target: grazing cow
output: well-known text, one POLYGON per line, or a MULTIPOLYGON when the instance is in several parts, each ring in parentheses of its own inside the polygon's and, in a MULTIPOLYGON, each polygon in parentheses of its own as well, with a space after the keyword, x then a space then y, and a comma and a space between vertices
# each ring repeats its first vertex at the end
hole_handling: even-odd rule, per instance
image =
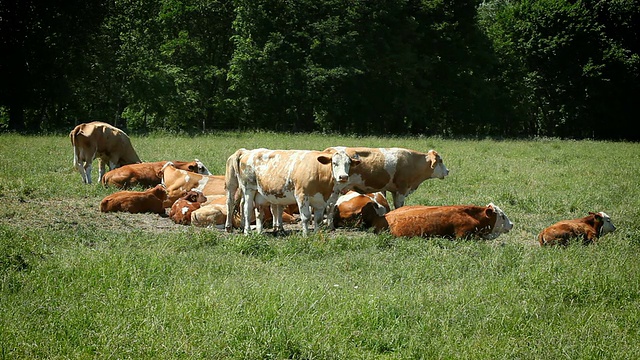
MULTIPOLYGON (((381 191, 385 194, 388 190, 392 195, 393 203, 395 209, 402 207, 406 197, 415 191, 421 183, 430 178, 444 179, 449 173, 440 156, 435 150, 430 150, 426 153, 400 148, 335 147, 331 147, 324 151, 344 151, 351 157, 357 156, 361 162, 359 166, 354 169, 350 177, 347 189, 351 189, 363 194, 381 191)), ((332 223, 334 207, 329 204, 328 217, 329 227, 334 228, 332 223)))
MULTIPOLYGON (((137 185, 145 187, 152 187, 162 182, 162 177, 158 174, 167 161, 159 161, 157 162, 146 162, 126 165, 109 171, 102 177, 102 184, 105 186, 111 185, 123 189, 131 188, 137 185)), ((212 175, 203 163, 196 159, 190 162, 180 161, 171 161, 176 168, 206 175, 212 175)))
MULTIPOLYGON (((348 182, 351 169, 359 164, 358 158, 351 158, 343 151, 328 152, 305 150, 280 150, 258 149, 252 150, 240 149, 228 158, 226 166, 227 204, 227 213, 233 213, 236 201, 236 191, 240 190, 244 202, 242 214, 245 235, 250 231, 250 222, 244 220, 253 210, 256 203, 256 230, 262 232, 262 205, 271 204, 274 212, 274 231, 283 231, 282 216, 284 205, 298 204, 304 235, 308 233, 309 221, 311 217, 310 207, 314 207, 314 231, 318 231, 329 198, 335 198, 334 203, 348 182)), ((231 231, 231 220, 229 216, 225 226, 227 231, 231 231)))
POLYGON ((610 216, 603 212, 594 213, 590 211, 588 216, 581 218, 569 220, 564 220, 556 223, 542 230, 538 236, 538 240, 541 246, 548 245, 568 245, 569 241, 574 238, 581 238, 584 246, 594 242, 600 237, 617 229, 611 221, 610 216))
POLYGON ((351 190, 345 194, 340 196, 337 201, 335 210, 334 221, 335 226, 339 227, 344 226, 352 226, 357 227, 361 225, 362 221, 361 212, 363 207, 369 203, 373 203, 377 213, 381 216, 390 211, 390 207, 384 195, 380 192, 365 194, 361 194, 355 191, 351 190))
POLYGON ((162 202, 166 199, 166 191, 162 185, 157 185, 156 187, 148 189, 144 191, 120 191, 112 194, 106 197, 101 201, 100 208, 101 212, 119 212, 140 213, 151 212, 149 213, 165 214, 165 209, 162 202))
POLYGON ((129 164, 140 163, 141 161, 133 147, 127 134, 114 126, 98 121, 77 125, 70 133, 71 143, 74 149, 74 166, 80 172, 83 182, 87 184, 92 184, 91 176, 92 162, 97 156, 99 163, 99 180, 101 183, 105 170, 105 165, 108 165, 110 170, 129 164))
POLYGON ((222 175, 204 175, 189 171, 177 169, 170 160, 160 170, 158 176, 162 178, 162 183, 165 187, 167 191, 167 199, 165 202, 165 207, 171 207, 174 202, 188 191, 193 190, 199 191, 206 196, 215 195, 225 195, 225 177, 222 175))
POLYGON ((513 228, 513 224, 500 208, 491 203, 485 207, 468 205, 438 206, 407 206, 391 211, 383 216, 377 214, 372 204, 367 204, 362 210, 363 221, 368 225, 373 226, 377 233, 388 228, 392 235, 399 237, 413 237, 417 236, 428 237, 437 236, 451 238, 462 238, 479 237, 485 239, 495 239, 500 235, 509 231, 513 228))
POLYGON ((202 204, 206 202, 207 198, 200 192, 191 190, 174 202, 169 213, 169 217, 177 224, 187 225, 191 224, 191 219, 193 211, 201 208, 202 204))

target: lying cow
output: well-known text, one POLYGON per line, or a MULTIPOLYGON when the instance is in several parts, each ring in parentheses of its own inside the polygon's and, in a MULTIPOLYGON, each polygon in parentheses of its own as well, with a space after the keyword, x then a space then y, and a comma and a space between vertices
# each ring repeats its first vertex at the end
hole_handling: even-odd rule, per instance
POLYGON ((363 207, 368 203, 372 203, 376 210, 377 214, 381 216, 390 211, 390 207, 384 195, 380 192, 365 194, 361 194, 352 190, 341 196, 337 199, 334 217, 334 225, 337 227, 350 226, 359 227, 362 222, 361 212, 363 207))
MULTIPOLYGON (((329 152, 344 151, 351 157, 358 157, 360 164, 350 175, 347 189, 351 189, 363 194, 381 191, 384 195, 387 190, 391 193, 395 209, 402 207, 406 197, 415 191, 421 183, 428 179, 435 178, 444 179, 449 173, 440 156, 435 150, 430 150, 426 153, 408 149, 400 148, 333 147, 324 150, 329 152)), ((328 216, 329 227, 333 228, 332 221, 333 217, 331 213, 335 210, 330 204, 328 216)))
MULTIPOLYGON (((226 222, 227 216, 226 197, 217 198, 204 204, 198 209, 191 213, 191 223, 196 226, 207 227, 217 227, 224 226, 226 222)), ((283 213, 283 224, 293 224, 297 222, 297 219, 285 209, 283 213)), ((273 216, 269 206, 267 205, 263 210, 263 224, 273 220, 273 216)), ((234 228, 240 228, 242 219, 239 212, 236 212, 232 219, 232 224, 234 228)), ((251 223, 255 224, 255 217, 252 213, 251 223)))
MULTIPOLYGON (((250 225, 245 216, 253 211, 255 203, 257 211, 256 228, 258 232, 262 232, 262 215, 261 206, 271 204, 274 211, 274 230, 279 231, 283 230, 282 215, 284 205, 298 204, 304 235, 308 234, 308 228, 311 217, 310 207, 314 208, 314 231, 318 231, 328 201, 332 196, 337 200, 340 193, 348 183, 350 171, 359 164, 359 159, 351 158, 343 151, 328 152, 304 150, 280 150, 258 149, 252 150, 240 149, 228 158, 226 166, 227 204, 227 213, 233 213, 236 201, 236 193, 239 188, 243 198, 243 216, 244 234, 250 233, 250 225)), ((232 230, 231 217, 228 217, 225 226, 228 232, 232 230)))
POLYGON ((538 236, 538 241, 541 246, 548 245, 568 245, 569 241, 574 238, 581 239, 583 244, 586 245, 594 242, 600 237, 616 230, 609 216, 603 212, 594 213, 590 211, 588 216, 581 218, 569 220, 564 220, 556 223, 542 230, 538 236))
POLYGON ((189 191, 194 190, 201 192, 206 196, 215 195, 225 195, 225 177, 221 175, 206 175, 184 170, 177 169, 170 160, 161 169, 157 175, 162 178, 162 183, 165 187, 167 192, 167 199, 164 204, 167 208, 172 206, 175 201, 189 191))
MULTIPOLYGON (((159 161, 157 162, 146 162, 126 165, 109 171, 102 177, 102 184, 105 186, 111 185, 123 189, 127 189, 135 186, 152 187, 162 183, 162 179, 160 175, 160 171, 167 161, 159 161)), ((175 168, 206 175, 212 175, 203 163, 196 159, 190 162, 180 161, 171 161, 175 168)))
POLYGON ((500 208, 491 203, 485 207, 469 205, 437 206, 407 206, 393 210, 382 216, 378 215, 373 204, 367 204, 362 210, 363 221, 377 232, 388 229, 393 236, 400 237, 425 237, 470 238, 477 237, 485 239, 495 239, 500 235, 509 231, 513 228, 513 224, 500 208))
POLYGON ((174 202, 170 211, 169 216, 176 224, 187 225, 191 224, 192 213, 198 209, 200 209, 202 204, 206 202, 207 198, 200 192, 191 190, 174 202))
POLYGON ((162 185, 157 185, 156 187, 148 189, 144 191, 120 191, 112 194, 106 197, 101 201, 100 208, 101 212, 111 212, 150 213, 165 214, 165 209, 162 202, 166 199, 166 191, 162 185))
POLYGON ((77 125, 70 133, 71 143, 74 149, 74 167, 80 172, 83 182, 87 184, 92 184, 91 173, 93 160, 97 157, 99 165, 99 181, 101 182, 102 178, 105 173, 105 165, 108 165, 110 170, 129 164, 140 163, 141 161, 133 147, 127 134, 114 126, 98 121, 77 125))

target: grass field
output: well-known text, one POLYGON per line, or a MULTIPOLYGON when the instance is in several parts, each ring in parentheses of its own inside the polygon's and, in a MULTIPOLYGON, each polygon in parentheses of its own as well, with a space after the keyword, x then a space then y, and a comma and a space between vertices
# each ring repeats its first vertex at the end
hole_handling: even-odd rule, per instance
POLYGON ((407 200, 407 204, 485 204, 492 202, 501 207, 515 224, 514 230, 492 241, 452 241, 440 239, 398 238, 361 231, 320 232, 309 237, 229 234, 217 230, 175 225, 170 220, 151 214, 101 214, 97 208, 102 198, 115 190, 81 183, 80 175, 72 169, 72 149, 67 136, 38 136, 0 135, 0 278, 0 359, 69 358, 199 359, 413 359, 420 358, 511 359, 636 359, 640 352, 640 144, 546 139, 528 141, 450 140, 435 138, 395 138, 257 133, 228 133, 196 137, 157 135, 131 138, 143 161, 201 159, 214 174, 224 174, 225 159, 238 148, 322 149, 333 145, 438 149, 451 173, 445 180, 428 180, 407 200), (539 230, 559 220, 584 216, 590 211, 608 212, 618 229, 591 246, 571 245, 566 248, 540 248, 535 240, 539 230))

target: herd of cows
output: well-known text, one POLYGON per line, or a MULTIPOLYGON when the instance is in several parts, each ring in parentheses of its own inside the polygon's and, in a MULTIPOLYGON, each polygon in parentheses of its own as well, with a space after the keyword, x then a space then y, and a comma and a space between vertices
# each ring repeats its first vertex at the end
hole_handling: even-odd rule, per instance
MULTIPOLYGON (((387 231, 397 237, 433 237, 494 239, 512 229, 513 224, 502 210, 492 203, 485 206, 462 205, 440 206, 404 206, 405 198, 417 189, 422 182, 432 178, 444 179, 449 173, 440 156, 434 149, 426 153, 400 148, 331 147, 322 151, 302 150, 239 149, 227 158, 225 175, 212 175, 201 161, 175 161, 141 162, 127 134, 103 121, 77 125, 69 134, 74 151, 74 165, 81 175, 84 183, 92 184, 91 171, 93 159, 99 158, 99 183, 121 189, 101 200, 101 212, 120 211, 134 213, 151 212, 170 217, 177 224, 224 228, 229 232, 239 228, 246 234, 253 228, 261 233, 264 223, 270 221, 275 232, 284 232, 284 224, 301 223, 303 235, 307 235, 311 221, 316 232, 324 222, 329 230, 339 227, 373 228, 376 233, 387 231), (386 199, 386 192, 392 193, 393 211, 386 199), (126 190, 136 186, 147 188, 143 191, 126 190), (105 173, 107 164, 110 170, 105 173)), ((580 239, 585 245, 594 242, 601 236, 616 229, 609 216, 603 212, 591 212, 583 218, 560 221, 542 230, 538 237, 539 245, 567 245, 571 239, 580 239)))

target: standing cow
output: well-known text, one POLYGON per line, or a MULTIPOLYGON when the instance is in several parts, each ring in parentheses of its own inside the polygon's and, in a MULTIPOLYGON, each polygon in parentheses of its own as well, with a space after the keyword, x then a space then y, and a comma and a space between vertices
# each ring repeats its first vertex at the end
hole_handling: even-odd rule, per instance
POLYGON ((105 170, 105 165, 108 165, 111 170, 124 165, 136 163, 140 163, 141 161, 133 147, 127 134, 121 130, 109 124, 95 121, 78 125, 70 133, 71 143, 74 149, 74 166, 80 172, 83 182, 87 184, 92 184, 91 176, 92 162, 97 156, 99 163, 99 180, 101 183, 105 170))
MULTIPOLYGON (((274 231, 283 230, 282 219, 283 206, 293 204, 298 204, 304 235, 308 234, 308 228, 311 215, 310 207, 314 208, 314 231, 318 231, 329 197, 337 199, 342 189, 347 185, 352 167, 356 167, 361 162, 356 158, 351 158, 343 151, 280 150, 258 149, 252 150, 240 149, 228 158, 226 168, 227 214, 233 214, 236 201, 235 196, 239 187, 244 201, 242 214, 245 234, 249 233, 250 225, 246 218, 254 209, 254 203, 259 210, 262 205, 271 204, 274 215, 274 231)), ((262 231, 262 211, 257 210, 256 225, 258 232, 262 231)), ((231 216, 228 216, 225 226, 228 232, 232 229, 231 216)))
MULTIPOLYGON (((388 191, 392 194, 394 209, 404 206, 405 198, 415 191, 421 183, 428 179, 435 178, 444 179, 449 173, 440 155, 434 149, 425 153, 403 148, 377 148, 355 147, 330 147, 324 151, 344 151, 351 157, 358 156, 361 165, 354 169, 349 179, 348 189, 353 189, 360 193, 384 192, 388 191)), ((328 222, 330 228, 333 228, 333 214, 335 210, 333 204, 329 204, 328 222)))

